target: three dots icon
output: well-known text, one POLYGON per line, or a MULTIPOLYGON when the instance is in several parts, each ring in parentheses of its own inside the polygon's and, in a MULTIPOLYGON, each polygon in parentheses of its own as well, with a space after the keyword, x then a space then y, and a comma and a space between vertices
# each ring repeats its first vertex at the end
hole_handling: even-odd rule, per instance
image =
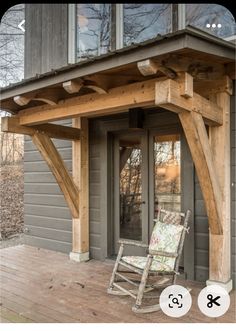
POLYGON ((206 26, 208 28, 219 28, 219 30, 222 26, 222 24, 218 23, 219 24, 212 23, 214 24, 207 23, 206 26))

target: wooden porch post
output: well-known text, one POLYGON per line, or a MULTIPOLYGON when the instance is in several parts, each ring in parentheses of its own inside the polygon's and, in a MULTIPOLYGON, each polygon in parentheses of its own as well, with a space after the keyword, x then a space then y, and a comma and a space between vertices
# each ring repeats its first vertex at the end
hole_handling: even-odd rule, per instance
POLYGON ((70 259, 80 262, 89 260, 89 214, 88 207, 89 199, 88 192, 89 182, 88 175, 89 177, 88 167, 89 163, 88 152, 88 122, 87 118, 74 118, 73 121, 73 127, 80 128, 81 130, 81 136, 79 141, 73 141, 72 146, 72 166, 73 178, 76 184, 78 185, 80 198, 79 201, 79 218, 72 218, 72 251, 70 254, 70 259))
POLYGON ((207 281, 207 285, 218 284, 224 287, 229 293, 232 289, 231 270, 231 237, 230 224, 231 220, 230 209, 230 151, 230 97, 231 91, 229 90, 226 92, 221 92, 211 96, 223 110, 223 125, 218 127, 209 127, 209 136, 215 170, 217 175, 222 194, 222 201, 221 206, 222 210, 223 234, 221 235, 210 234, 209 253, 209 280, 207 281))

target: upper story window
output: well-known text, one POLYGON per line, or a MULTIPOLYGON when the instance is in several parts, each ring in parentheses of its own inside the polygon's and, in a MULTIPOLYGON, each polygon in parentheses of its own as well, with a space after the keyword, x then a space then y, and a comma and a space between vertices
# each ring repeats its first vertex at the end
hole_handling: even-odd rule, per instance
POLYGON ((139 43, 146 40, 151 39, 159 35, 163 35, 171 32, 171 4, 123 4, 123 45, 125 46, 129 45, 133 43, 139 43))
POLYGON ((148 40, 156 37, 159 35, 164 35, 178 29, 182 29, 189 25, 203 30, 220 38, 231 40, 235 39, 235 21, 233 16, 228 9, 220 5, 214 4, 154 4, 143 3, 135 4, 131 3, 127 4, 95 4, 88 3, 84 4, 77 4, 77 24, 76 28, 77 34, 77 44, 76 49, 77 61, 83 60, 103 54, 107 53, 110 51, 148 40))
POLYGON ((0 28, 0 88, 13 83, 20 81, 24 76, 24 27, 25 11, 24 4, 19 4, 12 7, 7 10, 1 19, 0 28), (20 27, 19 26, 20 23, 22 23, 20 27))
POLYGON ((111 44, 111 4, 92 4, 89 3, 85 4, 78 4, 77 7, 77 57, 79 61, 85 59, 86 59, 106 53, 110 50, 111 44))

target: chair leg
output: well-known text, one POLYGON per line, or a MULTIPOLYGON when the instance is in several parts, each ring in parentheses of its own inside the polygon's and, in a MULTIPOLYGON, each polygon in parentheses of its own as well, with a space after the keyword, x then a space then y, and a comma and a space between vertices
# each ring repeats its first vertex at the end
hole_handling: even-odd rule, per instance
POLYGON ((115 275, 116 277, 115 273, 117 272, 120 260, 122 256, 124 248, 124 246, 122 243, 121 246, 120 246, 116 261, 114 267, 110 281, 108 291, 109 294, 113 293, 111 291, 113 288, 114 287, 113 284, 115 280, 115 275))
POLYGON ((147 280, 149 271, 152 261, 153 257, 149 255, 148 254, 146 265, 143 272, 141 280, 139 287, 138 294, 136 300, 136 302, 133 308, 131 309, 135 312, 139 309, 142 303, 143 295, 144 293, 147 280))

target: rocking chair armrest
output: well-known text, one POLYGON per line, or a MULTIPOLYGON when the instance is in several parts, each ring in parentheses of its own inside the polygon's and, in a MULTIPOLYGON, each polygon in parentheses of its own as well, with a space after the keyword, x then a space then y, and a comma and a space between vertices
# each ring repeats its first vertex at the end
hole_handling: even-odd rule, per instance
POLYGON ((127 245, 131 245, 145 248, 148 248, 148 245, 144 244, 144 243, 132 240, 120 239, 118 241, 119 244, 127 245))
POLYGON ((167 257, 171 257, 175 258, 179 256, 178 255, 177 253, 171 253, 163 251, 151 250, 149 250, 149 254, 154 255, 162 256, 167 257))

